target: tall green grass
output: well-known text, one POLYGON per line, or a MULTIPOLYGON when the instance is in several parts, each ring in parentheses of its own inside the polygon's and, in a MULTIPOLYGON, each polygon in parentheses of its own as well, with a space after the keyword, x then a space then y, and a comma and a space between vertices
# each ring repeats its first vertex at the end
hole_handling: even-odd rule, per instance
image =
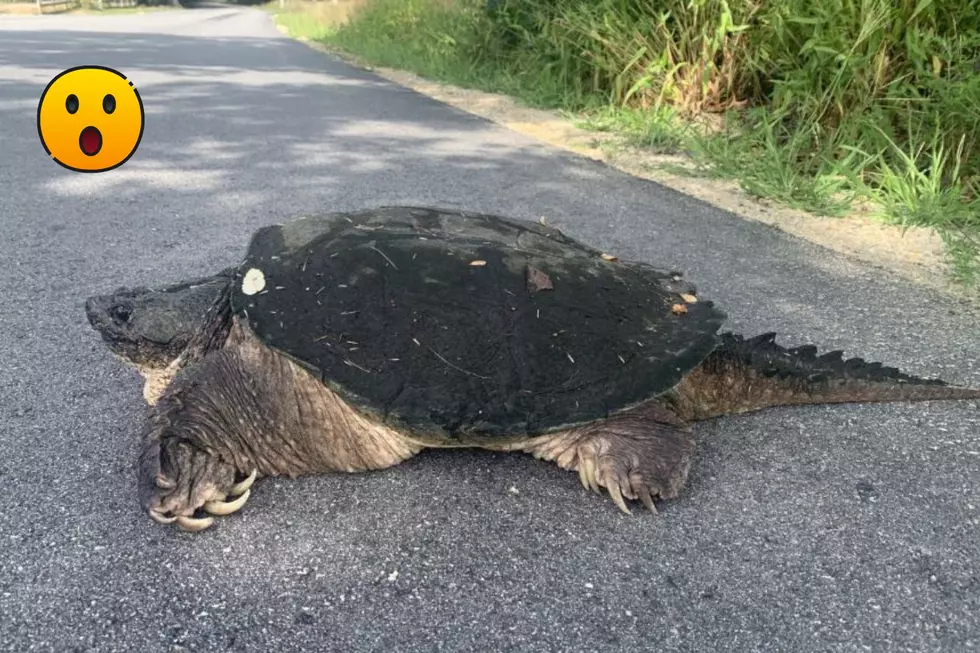
POLYGON ((747 191, 827 214, 842 214, 857 195, 875 199, 884 218, 907 227, 935 227, 945 240, 958 277, 968 284, 980 279, 980 3, 961 0, 519 0, 498 0, 490 10, 485 0, 368 0, 347 22, 323 38, 376 64, 405 68, 448 81, 516 95, 534 104, 584 112, 597 121, 611 120, 653 146, 683 147, 694 153, 711 173, 738 177, 747 191), (665 125, 696 124, 701 115, 725 114, 724 130, 668 131, 665 125))

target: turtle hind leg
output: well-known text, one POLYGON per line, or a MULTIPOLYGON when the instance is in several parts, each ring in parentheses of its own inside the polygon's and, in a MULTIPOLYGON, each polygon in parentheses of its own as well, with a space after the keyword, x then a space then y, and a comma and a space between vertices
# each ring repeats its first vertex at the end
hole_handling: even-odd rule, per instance
POLYGON ((584 487, 599 492, 604 488, 621 511, 631 513, 626 500, 639 501, 655 514, 654 498, 665 500, 677 498, 686 483, 694 451, 694 440, 688 426, 657 402, 652 401, 638 407, 592 424, 538 438, 522 449, 541 459, 553 461, 563 469, 576 470, 584 487))

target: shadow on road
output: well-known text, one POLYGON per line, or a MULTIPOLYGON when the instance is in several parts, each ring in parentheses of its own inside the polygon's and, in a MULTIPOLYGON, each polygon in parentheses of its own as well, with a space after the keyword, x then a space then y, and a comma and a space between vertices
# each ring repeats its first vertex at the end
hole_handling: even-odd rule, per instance
MULTIPOLYGON (((428 202, 504 211, 533 195, 537 207, 561 204, 569 188, 600 177, 599 168, 581 165, 483 121, 367 73, 345 66, 288 39, 226 38, 207 39, 149 34, 76 32, 59 30, 56 47, 43 32, 7 31, 0 52, 0 65, 21 74, 0 79, 0 101, 13 153, 28 164, 0 170, 4 182, 32 186, 32 194, 52 204, 95 193, 117 208, 128 199, 159 196, 157 219, 164 219, 165 206, 181 204, 218 229, 227 229, 228 206, 278 219, 302 205, 306 211, 394 201, 428 202), (39 159, 33 112, 43 87, 59 70, 51 61, 82 63, 73 53, 85 52, 84 62, 108 65, 126 74, 139 90, 146 110, 146 128, 138 152, 124 167, 112 173, 81 178, 39 159)), ((97 222, 117 211, 86 217, 97 222)))

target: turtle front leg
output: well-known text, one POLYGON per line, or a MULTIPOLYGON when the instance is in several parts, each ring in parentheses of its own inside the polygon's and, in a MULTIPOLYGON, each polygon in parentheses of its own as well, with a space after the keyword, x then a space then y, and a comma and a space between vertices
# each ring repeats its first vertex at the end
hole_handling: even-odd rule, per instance
POLYGON ((182 371, 167 388, 159 402, 151 408, 140 463, 140 503, 153 519, 189 530, 202 530, 214 521, 206 515, 227 515, 239 509, 249 497, 249 486, 256 477, 285 476, 292 478, 327 472, 359 472, 390 467, 416 454, 422 448, 380 423, 354 410, 314 375, 260 343, 249 331, 235 326, 225 348, 212 353, 182 371))
POLYGON ((153 415, 147 425, 149 429, 139 463, 139 499, 142 506, 153 520, 163 524, 175 523, 181 530, 196 532, 212 526, 215 516, 229 515, 239 510, 249 498, 252 485, 258 474, 255 469, 243 479, 234 467, 217 456, 202 449, 172 430, 161 415, 153 415))
POLYGON ((639 501, 653 513, 658 513, 653 498, 665 500, 677 498, 686 483, 694 451, 694 441, 688 426, 658 402, 649 402, 631 410, 593 424, 540 438, 525 450, 539 458, 556 462, 562 469, 577 470, 583 487, 598 492, 605 488, 616 505, 625 513, 631 513, 626 500, 639 501))

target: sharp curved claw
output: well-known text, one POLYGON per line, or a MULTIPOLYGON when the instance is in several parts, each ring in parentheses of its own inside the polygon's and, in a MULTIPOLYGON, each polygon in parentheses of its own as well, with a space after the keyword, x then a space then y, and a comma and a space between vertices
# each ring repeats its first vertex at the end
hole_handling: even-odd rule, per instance
POLYGON ((645 490, 641 490, 639 493, 639 496, 644 505, 652 514, 657 515, 658 511, 649 492, 645 490))
POLYGON ((196 518, 185 516, 176 516, 176 523, 180 529, 189 532, 196 532, 201 531, 211 526, 214 520, 213 517, 196 518))
POLYGON ((168 478, 162 474, 157 474, 155 478, 155 483, 158 488, 170 490, 176 487, 176 482, 168 478))
POLYGON ((257 476, 257 469, 253 469, 249 477, 229 488, 228 496, 237 496, 246 492, 253 484, 257 476))
POLYGON ((618 507, 626 514, 631 514, 631 510, 627 507, 618 485, 614 482, 609 485, 607 489, 611 497, 618 507))
POLYGON ((210 501, 204 504, 203 508, 208 514, 222 516, 232 514, 241 508, 246 502, 250 496, 250 490, 247 488, 243 494, 233 501, 228 502, 220 501, 210 501))
POLYGON ((580 478, 583 478, 587 482, 586 489, 590 489, 594 492, 600 492, 600 487, 596 478, 596 467, 594 462, 591 457, 585 457, 581 459, 580 466, 580 478))
POLYGON ((151 518, 155 521, 161 524, 170 524, 177 520, 177 516, 166 517, 161 513, 152 509, 148 511, 151 518))

